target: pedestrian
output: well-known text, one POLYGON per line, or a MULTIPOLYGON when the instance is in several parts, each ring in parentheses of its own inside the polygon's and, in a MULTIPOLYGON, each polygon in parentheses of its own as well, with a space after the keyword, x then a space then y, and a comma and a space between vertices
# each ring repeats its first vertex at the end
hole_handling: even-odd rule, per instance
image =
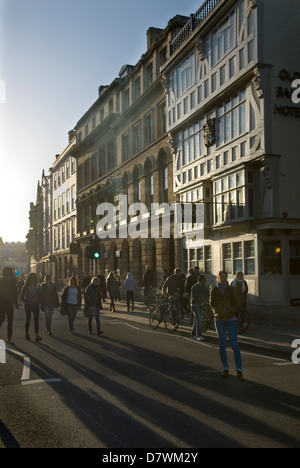
POLYGON ((192 331, 192 338, 201 341, 205 339, 202 335, 201 322, 201 318, 203 311, 205 307, 209 302, 209 292, 206 286, 206 279, 205 275, 199 275, 197 283, 192 286, 191 291, 191 309, 194 317, 192 331))
POLYGON ((120 274, 119 276, 118 270, 115 270, 114 273, 115 278, 116 276, 118 288, 117 293, 117 297, 115 298, 119 301, 121 301, 120 288, 122 286, 121 279, 120 274))
POLYGON ((77 314, 77 310, 81 309, 81 303, 82 297, 80 288, 76 277, 72 276, 69 280, 69 285, 64 288, 61 300, 61 307, 65 310, 68 317, 68 321, 70 334, 74 334, 74 322, 77 314))
POLYGON ((41 285, 41 296, 42 294, 41 310, 45 312, 46 333, 51 336, 51 329, 52 319, 54 308, 59 307, 59 300, 57 290, 55 285, 50 274, 45 276, 44 282, 41 285))
POLYGON ((92 277, 89 272, 85 272, 85 275, 83 279, 82 280, 81 284, 82 290, 82 294, 84 294, 86 288, 90 283, 92 279, 92 277))
POLYGON ((10 344, 14 344, 12 337, 13 331, 14 305, 18 308, 18 300, 17 285, 15 275, 10 267, 4 266, 2 270, 2 277, 0 280, 0 329, 7 317, 7 342, 10 344))
POLYGON ((150 293, 151 293, 151 289, 154 285, 154 276, 152 271, 150 267, 150 265, 146 265, 145 272, 143 276, 142 283, 143 288, 144 286, 144 298, 145 304, 148 308, 149 303, 150 293))
POLYGON ((126 278, 124 282, 124 289, 126 297, 127 303, 127 311, 129 311, 130 307, 130 301, 132 304, 132 311, 134 311, 134 299, 136 287, 136 282, 130 272, 128 272, 126 278))
POLYGON ((107 293, 106 286, 106 282, 105 275, 103 271, 100 271, 99 275, 98 276, 100 291, 101 291, 102 301, 104 304, 106 301, 107 293))
POLYGON ((98 277, 93 277, 90 284, 87 287, 84 294, 85 302, 84 313, 85 317, 88 317, 88 333, 92 335, 92 320, 94 316, 96 320, 97 332, 98 336, 103 333, 100 326, 100 311, 102 308, 102 303, 100 286, 98 277))
POLYGON ((115 311, 115 304, 114 302, 115 300, 118 296, 118 284, 117 279, 112 271, 108 274, 107 281, 107 291, 108 291, 111 302, 110 305, 110 311, 116 312, 115 311))
POLYGON ((234 353, 237 375, 238 379, 242 380, 243 379, 241 355, 237 338, 237 331, 238 333, 236 316, 240 307, 240 303, 235 288, 229 285, 227 272, 223 270, 219 272, 217 279, 218 285, 212 288, 211 292, 210 303, 215 316, 215 327, 219 338, 220 348, 220 356, 223 366, 223 377, 228 377, 229 373, 229 367, 227 357, 226 347, 227 345, 226 332, 228 332, 230 343, 234 353))
POLYGON ((180 300, 183 293, 184 287, 184 282, 181 276, 181 271, 179 268, 175 268, 173 274, 168 277, 163 286, 162 291, 165 295, 167 293, 168 295, 173 296, 176 298, 175 303, 177 312, 179 313, 180 307, 180 300))
POLYGON ((241 325, 242 327, 244 322, 245 316, 247 299, 248 289, 248 285, 245 279, 244 280, 244 275, 242 271, 240 271, 236 273, 236 278, 232 281, 231 285, 235 288, 238 295, 241 306, 239 311, 238 314, 240 317, 241 321, 241 325))
POLYGON ((41 301, 42 300, 41 293, 41 287, 39 283, 37 274, 32 272, 28 274, 25 284, 22 289, 21 294, 21 300, 24 304, 25 308, 25 314, 26 318, 25 325, 25 338, 30 342, 29 330, 31 318, 31 314, 33 314, 34 320, 35 338, 35 342, 39 342, 43 339, 38 335, 39 331, 39 313, 41 301))

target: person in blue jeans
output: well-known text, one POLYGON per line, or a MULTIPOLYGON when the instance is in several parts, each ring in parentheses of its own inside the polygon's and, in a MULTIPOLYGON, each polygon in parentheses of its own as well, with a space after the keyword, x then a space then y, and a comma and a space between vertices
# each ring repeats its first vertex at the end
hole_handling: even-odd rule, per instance
POLYGON ((69 280, 69 285, 64 288, 62 296, 61 303, 62 308, 66 310, 66 313, 68 317, 68 321, 70 334, 74 334, 74 323, 76 316, 77 312, 81 307, 81 290, 78 284, 77 278, 72 276, 69 280))
POLYGON ((219 272, 217 280, 218 281, 218 285, 211 289, 210 304, 214 312, 215 320, 215 327, 219 338, 220 348, 220 356, 223 366, 223 376, 228 378, 229 372, 229 367, 226 350, 227 342, 226 333, 228 332, 230 343, 234 353, 237 375, 238 379, 243 380, 242 363, 240 349, 238 343, 237 336, 238 332, 236 316, 240 308, 240 302, 235 288, 229 285, 227 272, 223 270, 219 272))

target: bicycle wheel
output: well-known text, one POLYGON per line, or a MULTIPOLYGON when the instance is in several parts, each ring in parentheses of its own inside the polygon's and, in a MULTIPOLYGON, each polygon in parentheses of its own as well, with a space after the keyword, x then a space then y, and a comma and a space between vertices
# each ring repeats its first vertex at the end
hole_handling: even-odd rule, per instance
POLYGON ((159 312, 158 308, 154 307, 151 307, 150 311, 149 320, 150 326, 154 329, 155 329, 159 326, 160 320, 159 321, 160 316, 160 312, 159 312))
POLYGON ((250 325, 251 321, 249 312, 246 310, 239 314, 238 318, 237 316, 238 333, 241 334, 245 333, 248 329, 250 325))
POLYGON ((168 332, 172 333, 176 331, 179 325, 179 315, 177 309, 170 307, 166 312, 164 320, 165 326, 168 332))

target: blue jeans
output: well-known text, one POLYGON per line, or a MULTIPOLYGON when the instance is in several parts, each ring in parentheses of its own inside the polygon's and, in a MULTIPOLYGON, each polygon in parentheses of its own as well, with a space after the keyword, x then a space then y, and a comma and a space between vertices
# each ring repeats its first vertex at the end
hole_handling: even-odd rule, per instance
POLYGON ((54 308, 54 306, 50 304, 45 304, 44 308, 45 314, 45 318, 47 332, 51 330, 52 317, 54 308))
POLYGON ((200 306, 194 304, 193 303, 191 307, 194 318, 192 330, 191 335, 192 333, 192 337, 197 337, 195 338, 201 337, 202 334, 201 323, 202 310, 201 310, 200 306))
POLYGON ((74 331, 74 323, 77 313, 78 304, 72 304, 66 303, 66 308, 68 319, 70 333, 74 331))
POLYGON ((228 331, 229 338, 231 346, 234 352, 235 361, 236 365, 236 371, 242 371, 242 366, 241 355, 238 343, 237 336, 237 323, 236 319, 226 320, 226 321, 215 319, 215 327, 219 338, 220 346, 220 355, 224 370, 229 370, 229 367, 227 357, 226 348, 227 346, 226 331, 228 331))

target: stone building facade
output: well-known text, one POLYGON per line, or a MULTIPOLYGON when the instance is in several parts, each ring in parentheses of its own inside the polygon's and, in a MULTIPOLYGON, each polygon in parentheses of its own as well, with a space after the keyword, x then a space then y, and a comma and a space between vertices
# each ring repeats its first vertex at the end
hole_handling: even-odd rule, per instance
POLYGON ((174 268, 178 257, 177 244, 173 238, 172 224, 169 238, 152 238, 149 231, 141 233, 141 238, 133 238, 126 236, 101 240, 101 254, 99 260, 88 260, 86 250, 92 237, 96 234, 96 228, 100 218, 96 213, 98 205, 106 202, 114 204, 118 218, 120 195, 127 195, 129 205, 135 202, 143 202, 148 208, 148 213, 144 213, 144 219, 150 216, 150 203, 173 203, 173 164, 166 126, 166 100, 161 81, 160 68, 168 56, 168 45, 189 18, 177 16, 172 19, 165 30, 150 28, 147 33, 147 51, 135 66, 126 65, 121 68, 119 75, 109 86, 100 86, 98 99, 78 122, 75 128, 77 141, 72 153, 77 160, 77 232, 76 241, 80 247, 78 258, 79 272, 94 274, 103 271, 119 270, 121 277, 130 270, 140 287, 145 266, 149 264, 155 274, 157 285, 161 282, 162 268, 167 267, 174 268))
POLYGON ((181 241, 182 259, 181 266, 187 271, 188 267, 198 264, 208 275, 210 284, 214 284, 219 270, 224 268, 229 274, 229 280, 233 279, 237 271, 243 270, 249 286, 249 302, 255 310, 269 311, 283 316, 299 314, 299 307, 294 306, 300 296, 300 235, 299 186, 299 150, 295 142, 299 140, 300 106, 291 101, 291 86, 293 79, 300 77, 299 22, 299 1, 283 2, 279 0, 207 0, 191 18, 170 45, 170 55, 161 68, 167 100, 167 128, 173 148, 174 193, 181 203, 200 203, 204 205, 204 242, 198 243, 185 237, 181 241))

